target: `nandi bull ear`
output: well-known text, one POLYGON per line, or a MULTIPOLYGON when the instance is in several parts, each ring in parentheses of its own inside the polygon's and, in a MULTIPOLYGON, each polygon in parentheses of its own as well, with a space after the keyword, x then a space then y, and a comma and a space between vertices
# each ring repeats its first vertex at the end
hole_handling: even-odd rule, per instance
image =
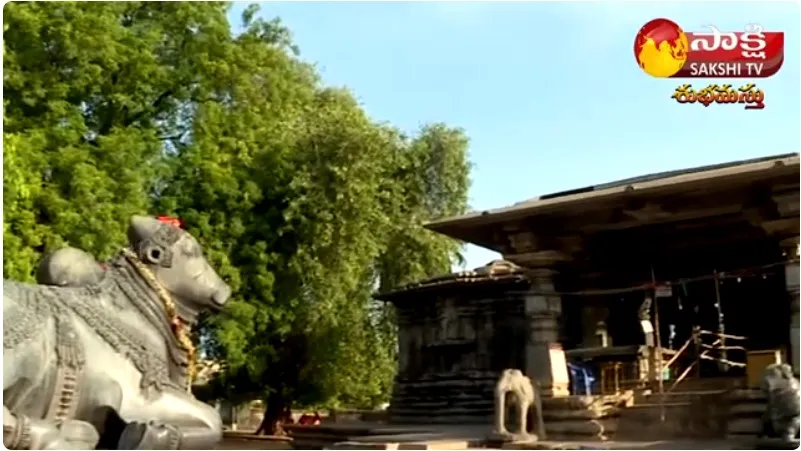
POLYGON ((154 218, 144 216, 136 215, 131 218, 128 233, 128 238, 131 245, 135 248, 137 248, 139 243, 152 237, 158 228, 160 222, 154 218))

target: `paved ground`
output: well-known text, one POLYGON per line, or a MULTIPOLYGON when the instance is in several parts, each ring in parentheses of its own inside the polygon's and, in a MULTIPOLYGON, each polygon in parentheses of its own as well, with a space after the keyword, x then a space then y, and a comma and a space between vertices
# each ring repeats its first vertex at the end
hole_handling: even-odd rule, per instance
MULTIPOLYGON (((542 441, 524 444, 504 444, 503 449, 564 450, 717 450, 797 449, 799 445, 789 446, 775 442, 743 439, 733 440, 689 440, 629 441, 608 441, 604 442, 594 441, 583 442, 577 441, 542 441)), ((235 434, 228 433, 224 440, 217 448, 227 450, 292 450, 291 441, 272 437, 264 437, 256 438, 242 434, 238 438, 235 434)), ((427 437, 433 434, 411 434, 418 436, 414 441, 419 442, 444 440, 448 435, 450 439, 460 436, 467 436, 468 429, 463 427, 444 428, 439 437, 427 437)), ((358 441, 383 442, 394 442, 406 434, 382 436, 381 437, 359 438, 358 441)))
POLYGON ((292 449, 290 443, 281 441, 259 440, 236 439, 232 438, 225 438, 217 447, 216 449, 225 450, 288 450, 292 449))
POLYGON ((554 450, 575 450, 579 449, 598 450, 736 450, 755 449, 752 447, 746 447, 744 443, 722 440, 662 440, 658 441, 632 441, 580 442, 566 442, 547 441, 539 442, 525 449, 554 450))
MULTIPOLYGON (((670 441, 635 442, 610 441, 606 442, 557 442, 545 441, 519 449, 556 450, 660 450, 727 450, 764 449, 777 449, 773 445, 765 448, 761 447, 748 446, 743 442, 703 440, 672 440, 670 441)), ((223 450, 288 450, 293 448, 289 442, 256 439, 252 440, 236 438, 227 438, 216 448, 223 450)))

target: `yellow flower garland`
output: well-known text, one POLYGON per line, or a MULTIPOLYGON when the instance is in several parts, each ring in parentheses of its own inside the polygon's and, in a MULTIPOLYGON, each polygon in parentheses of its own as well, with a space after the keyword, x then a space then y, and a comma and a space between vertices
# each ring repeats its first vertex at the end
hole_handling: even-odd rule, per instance
POLYGON ((186 354, 188 363, 187 374, 187 391, 191 392, 192 381, 194 380, 197 355, 195 347, 190 336, 190 329, 180 318, 177 313, 174 301, 169 293, 158 280, 153 273, 139 258, 130 248, 124 248, 123 253, 129 262, 136 268, 139 273, 151 286, 156 292, 161 302, 170 322, 171 328, 176 338, 186 354))

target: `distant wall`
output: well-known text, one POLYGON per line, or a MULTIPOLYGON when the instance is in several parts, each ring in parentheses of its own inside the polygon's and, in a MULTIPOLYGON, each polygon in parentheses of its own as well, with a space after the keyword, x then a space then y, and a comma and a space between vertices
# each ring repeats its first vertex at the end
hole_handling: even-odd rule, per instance
POLYGON ((488 284, 479 286, 457 285, 426 293, 411 291, 396 302, 399 332, 399 367, 390 407, 390 420, 394 423, 440 423, 461 424, 484 423, 492 420, 494 401, 494 387, 500 372, 507 368, 524 369, 525 347, 527 339, 523 295, 519 286, 507 284, 488 284))
POLYGON ((232 430, 243 431, 255 431, 260 424, 263 416, 263 407, 261 401, 253 401, 246 403, 235 405, 225 400, 220 400, 215 405, 221 417, 224 426, 232 430))

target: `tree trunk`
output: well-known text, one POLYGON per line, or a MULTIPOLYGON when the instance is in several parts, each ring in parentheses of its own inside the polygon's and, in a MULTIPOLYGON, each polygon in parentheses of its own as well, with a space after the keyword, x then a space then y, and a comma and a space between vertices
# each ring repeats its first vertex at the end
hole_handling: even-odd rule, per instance
POLYGON ((265 435, 282 436, 286 434, 282 426, 282 424, 287 417, 288 405, 282 397, 276 396, 268 396, 266 401, 265 412, 259 428, 256 430, 255 435, 265 435))

